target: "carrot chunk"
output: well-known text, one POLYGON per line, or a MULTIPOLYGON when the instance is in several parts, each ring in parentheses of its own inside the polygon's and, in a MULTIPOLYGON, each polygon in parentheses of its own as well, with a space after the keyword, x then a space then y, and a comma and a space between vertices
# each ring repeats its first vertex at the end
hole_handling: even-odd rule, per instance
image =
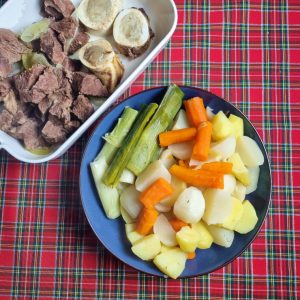
POLYGON ((193 126, 197 128, 201 123, 207 121, 207 117, 206 110, 203 103, 203 99, 199 97, 197 97, 184 101, 184 104, 186 111, 188 119, 193 126))
POLYGON ((211 123, 207 121, 200 124, 197 130, 197 133, 194 146, 193 145, 192 158, 200 161, 204 161, 207 160, 211 142, 212 129, 212 125, 211 123))
POLYGON ((137 219, 136 226, 136 231, 141 234, 144 235, 146 235, 150 233, 157 218, 159 214, 154 208, 148 208, 144 207, 139 214, 137 219))
POLYGON ((183 227, 189 225, 183 221, 176 218, 174 218, 169 221, 169 222, 174 230, 177 232, 183 227))
POLYGON ((195 137, 197 132, 196 128, 186 128, 182 129, 174 130, 164 132, 160 134, 159 135, 159 142, 161 147, 166 147, 172 144, 187 142, 193 140, 195 137))
POLYGON ((204 163, 201 168, 203 170, 205 170, 218 173, 225 174, 230 174, 232 171, 233 164, 229 162, 211 162, 209 163, 204 163))

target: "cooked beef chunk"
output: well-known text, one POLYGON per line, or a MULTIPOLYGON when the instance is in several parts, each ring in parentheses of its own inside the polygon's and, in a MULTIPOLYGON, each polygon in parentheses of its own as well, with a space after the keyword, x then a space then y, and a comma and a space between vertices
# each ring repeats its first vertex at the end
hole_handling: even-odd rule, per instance
POLYGON ((72 112, 77 118, 83 122, 93 113, 94 109, 88 98, 82 95, 79 95, 73 104, 72 112))
POLYGON ((29 50, 25 45, 21 43, 13 32, 7 29, 0 29, 0 54, 1 52, 0 59, 0 76, 5 77, 8 75, 11 70, 11 66, 10 65, 21 60, 21 55, 24 53, 28 52, 29 50))
POLYGON ((68 57, 66 57, 62 64, 65 70, 72 72, 75 72, 79 70, 81 66, 80 67, 80 62, 78 61, 73 60, 68 57))
POLYGON ((9 93, 12 88, 11 83, 9 79, 2 79, 4 80, 0 80, 0 103, 2 99, 9 93))
POLYGON ((0 113, 0 130, 5 131, 3 132, 9 133, 10 129, 12 128, 13 116, 12 114, 5 109, 1 112, 0 113))
POLYGON ((103 97, 108 96, 108 92, 106 88, 96 76, 92 74, 88 74, 83 72, 74 72, 73 75, 72 86, 73 90, 84 95, 95 96, 103 97))
POLYGON ((4 106, 7 110, 8 111, 13 115, 15 115, 17 113, 18 107, 16 98, 15 94, 13 90, 10 90, 8 94, 3 98, 4 106))
POLYGON ((57 20, 61 20, 64 16, 66 18, 71 16, 71 15, 75 9, 75 8, 71 1, 69 0, 44 0, 44 10, 47 16, 53 17, 57 20))
POLYGON ((50 102, 51 100, 53 104, 49 110, 49 114, 56 117, 61 120, 65 123, 69 122, 71 118, 70 113, 73 98, 67 96, 63 91, 57 91, 49 96, 50 102))
POLYGON ((65 54, 62 46, 58 39, 58 38, 55 32, 51 29, 49 29, 46 33, 41 36, 40 44, 41 46, 41 51, 45 53, 50 60, 55 64, 62 64, 66 56, 66 54, 65 54))
POLYGON ((86 44, 88 43, 89 39, 90 38, 88 34, 84 32, 79 32, 75 37, 71 43, 70 47, 69 48, 68 52, 71 56, 73 54, 82 47, 86 44))
POLYGON ((30 90, 37 81, 39 77, 43 72, 45 70, 45 66, 39 65, 34 65, 31 69, 20 73, 14 76, 14 83, 16 88, 19 93, 24 90, 30 90))
POLYGON ((69 133, 73 133, 76 129, 80 127, 81 123, 80 122, 75 120, 72 120, 67 123, 65 124, 64 125, 65 130, 69 133))
POLYGON ((46 114, 52 105, 53 102, 51 98, 50 100, 49 97, 45 97, 42 101, 39 102, 38 107, 41 113, 44 115, 46 114))
POLYGON ((78 22, 75 18, 71 17, 67 18, 65 18, 60 21, 55 22, 51 23, 50 28, 52 28, 54 31, 63 36, 67 39, 72 38, 75 34, 76 30, 78 26, 78 22))
POLYGON ((19 91, 20 100, 26 103, 30 102, 36 104, 37 104, 44 99, 46 95, 41 91, 39 91, 35 89, 30 89, 32 90, 24 90, 20 92, 19 91))
POLYGON ((60 143, 65 141, 67 137, 67 131, 64 129, 63 125, 58 119, 54 118, 49 118, 49 119, 43 128, 42 131, 43 138, 50 144, 55 144, 60 143))
POLYGON ((58 79, 55 73, 54 72, 54 68, 52 67, 47 67, 42 75, 40 75, 38 80, 34 86, 33 85, 33 89, 35 89, 39 91, 41 91, 46 94, 49 94, 53 92, 59 88, 59 84, 58 79))

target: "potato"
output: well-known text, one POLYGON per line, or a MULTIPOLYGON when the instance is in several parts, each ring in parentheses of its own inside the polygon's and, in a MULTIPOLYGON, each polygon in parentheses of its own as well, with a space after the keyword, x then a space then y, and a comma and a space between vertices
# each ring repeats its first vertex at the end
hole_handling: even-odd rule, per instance
POLYGON ((172 130, 176 130, 190 127, 185 110, 181 109, 180 109, 175 118, 173 128, 172 126, 172 130))
POLYGON ((200 240, 200 236, 196 230, 188 226, 183 226, 176 234, 176 238, 181 250, 188 253, 196 251, 195 250, 200 240))
POLYGON ((261 165, 263 165, 264 161, 264 157, 263 154, 258 145, 254 140, 247 136, 242 136, 237 139, 236 151, 240 156, 244 164, 248 167, 253 167, 261 165))
POLYGON ((170 247, 175 246, 177 245, 176 234, 175 230, 173 228, 166 217, 162 214, 160 214, 157 218, 155 223, 153 227, 153 231, 159 239, 161 243, 165 245, 170 247))
POLYGON ((237 199, 233 197, 231 197, 233 204, 232 210, 230 216, 220 225, 223 227, 227 229, 234 230, 235 226, 240 219, 241 219, 243 211, 243 206, 241 202, 237 199))
POLYGON ((131 218, 125 209, 121 206, 120 205, 120 209, 121 215, 123 219, 126 224, 130 224, 134 223, 135 220, 131 218))
POLYGON ((245 200, 246 190, 246 186, 244 185, 239 181, 237 181, 236 184, 235 188, 232 194, 232 196, 233 196, 238 199, 242 202, 245 200))
POLYGON ((224 111, 220 111, 213 117, 212 122, 212 139, 216 141, 221 140, 233 134, 233 128, 232 124, 223 112, 224 111))
POLYGON ((211 144, 210 152, 220 156, 220 160, 224 160, 231 156, 235 151, 236 147, 236 138, 232 135, 231 135, 226 138, 217 142, 211 144))
POLYGON ((176 164, 176 161, 173 156, 171 151, 169 149, 165 149, 161 154, 159 159, 163 164, 166 168, 167 169, 168 169, 174 164, 176 164))
POLYGON ((181 143, 173 144, 169 145, 168 148, 171 152, 173 156, 177 158, 177 159, 186 160, 191 158, 193 147, 194 142, 183 142, 185 143, 181 143))
POLYGON ((157 268, 163 273, 169 276, 174 279, 178 278, 180 276, 184 269, 187 258, 185 253, 178 248, 177 248, 161 253, 155 257, 153 261, 157 268))
POLYGON ((236 224, 234 228, 234 230, 241 234, 245 234, 253 230, 258 220, 258 218, 255 209, 251 203, 247 200, 246 200, 242 203, 243 207, 243 210, 242 215, 240 219, 236 224))
POLYGON ((126 236, 129 241, 132 245, 139 240, 145 236, 140 234, 134 229, 136 228, 136 224, 134 223, 130 224, 125 224, 125 228, 126 236))
POLYGON ((142 208, 142 205, 139 200, 139 196, 140 194, 136 189, 134 185, 131 185, 124 189, 120 196, 120 203, 121 205, 126 211, 132 219, 136 219, 142 208))
POLYGON ((235 116, 237 115, 231 114, 230 114, 229 118, 228 118, 232 125, 233 129, 233 134, 234 134, 236 138, 240 137, 244 135, 244 123, 242 118, 235 116))
POLYGON ((204 213, 205 207, 205 201, 201 191, 196 188, 191 186, 185 189, 179 196, 174 205, 173 211, 176 217, 181 220, 187 223, 194 223, 199 222, 202 217, 204 213))
POLYGON ((171 181, 171 175, 169 172, 160 160, 156 160, 149 165, 137 178, 135 184, 137 190, 141 192, 142 192, 146 189, 155 181, 160 178, 161 178, 165 179, 169 184, 171 181))
POLYGON ((236 187, 236 180, 234 176, 230 174, 225 174, 224 177, 224 191, 226 191, 230 193, 231 194, 232 194, 236 187))
POLYGON ((205 201, 205 211, 203 216, 203 220, 209 225, 218 224, 222 224, 228 219, 232 212, 233 204, 230 193, 226 191, 219 189, 206 189, 203 194, 205 201))
POLYGON ((246 194, 249 194, 255 191, 257 188, 259 177, 260 171, 260 167, 258 166, 256 167, 249 167, 248 169, 249 173, 249 177, 250 183, 246 188, 246 194))
POLYGON ((235 153, 229 157, 227 161, 232 163, 233 165, 233 167, 232 172, 237 179, 241 181, 244 185, 248 186, 250 183, 249 173, 247 168, 245 166, 238 153, 235 153))
POLYGON ((124 183, 133 184, 135 180, 135 176, 134 173, 127 169, 124 169, 122 173, 120 178, 120 182, 124 183))
POLYGON ((200 222, 193 224, 192 225, 192 229, 194 229, 199 234, 200 240, 197 245, 198 248, 202 249, 206 249, 210 248, 213 242, 213 238, 207 229, 205 225, 201 220, 200 222))
POLYGON ((232 245, 234 238, 234 231, 230 230, 220 227, 213 225, 209 225, 207 228, 214 240, 214 244, 215 243, 218 245, 228 248, 232 245))
POLYGON ((144 260, 149 260, 153 259, 156 255, 160 253, 161 248, 161 244, 158 238, 155 234, 151 234, 142 238, 136 242, 135 242, 131 248, 132 252, 141 259, 144 260))
POLYGON ((163 244, 161 244, 161 253, 163 253, 173 249, 176 249, 176 247, 169 247, 163 244))

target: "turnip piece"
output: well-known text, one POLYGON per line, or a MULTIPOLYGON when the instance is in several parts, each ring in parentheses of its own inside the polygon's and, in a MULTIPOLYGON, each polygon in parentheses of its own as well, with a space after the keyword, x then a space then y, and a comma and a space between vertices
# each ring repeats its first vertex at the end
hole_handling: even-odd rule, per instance
POLYGON ((214 242, 215 243, 221 246, 228 248, 232 245, 234 238, 234 231, 219 227, 217 226, 211 225, 207 227, 207 228, 211 235, 213 236, 214 242))
POLYGON ((235 177, 230 174, 226 174, 225 176, 224 174, 224 191, 226 191, 231 194, 232 194, 235 189, 236 185, 236 181, 235 177))
POLYGON ((176 157, 177 159, 186 160, 191 158, 193 147, 194 142, 183 142, 185 143, 180 143, 169 145, 168 148, 171 151, 172 155, 176 157))
POLYGON ((235 151, 236 147, 236 138, 232 135, 231 135, 226 138, 217 142, 211 144, 210 152, 220 155, 222 160, 224 160, 231 156, 235 151))
POLYGON ((182 108, 178 113, 176 117, 175 118, 174 124, 172 130, 175 130, 182 129, 190 127, 187 117, 186 113, 182 108))
POLYGON ((157 236, 161 242, 165 245, 169 247, 172 247, 177 245, 176 237, 176 233, 166 217, 162 214, 160 214, 157 218, 155 223, 153 227, 153 231, 157 236))
POLYGON ((213 109, 208 106, 206 108, 206 112, 208 120, 211 121, 212 121, 212 120, 215 115, 213 112, 213 109))
POLYGON ((236 186, 232 194, 232 196, 238 199, 242 202, 245 200, 246 190, 246 186, 241 183, 242 182, 238 181, 236 182, 236 186))
POLYGON ((257 188, 259 177, 260 171, 260 167, 258 166, 256 167, 249 167, 248 169, 249 173, 249 177, 250 183, 246 188, 246 194, 249 194, 255 191, 257 188))
POLYGON ((176 161, 173 156, 171 151, 169 149, 165 149, 161 154, 159 158, 159 159, 168 170, 173 164, 176 164, 176 161))
POLYGON ((135 180, 135 176, 132 172, 125 168, 123 171, 123 172, 120 178, 120 182, 124 183, 133 184, 135 180))
POLYGON ((142 205, 139 200, 139 196, 140 194, 136 189, 134 185, 131 185, 125 189, 121 194, 120 197, 120 201, 121 205, 126 211, 132 219, 136 219, 142 208, 142 205))

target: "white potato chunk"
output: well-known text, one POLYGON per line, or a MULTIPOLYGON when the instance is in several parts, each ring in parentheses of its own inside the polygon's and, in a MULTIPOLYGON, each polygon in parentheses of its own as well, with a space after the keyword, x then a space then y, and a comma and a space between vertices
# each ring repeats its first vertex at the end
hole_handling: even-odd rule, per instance
POLYGON ((242 202, 245 200, 246 190, 246 186, 244 185, 239 181, 237 181, 236 184, 236 186, 232 194, 232 196, 233 196, 238 199, 242 202))
POLYGON ((249 173, 248 169, 245 166, 239 154, 237 153, 235 153, 229 157, 227 161, 232 163, 233 165, 232 172, 237 179, 241 181, 244 185, 248 186, 250 184, 249 173))
POLYGON ((136 228, 136 224, 134 223, 130 224, 125 224, 125 228, 126 236, 129 241, 132 245, 139 240, 145 236, 140 234, 134 229, 136 228))
POLYGON ((231 156, 235 151, 236 147, 236 138, 232 135, 231 135, 226 138, 217 142, 211 144, 210 152, 217 154, 221 157, 221 160, 224 160, 231 156))
POLYGON ((228 118, 231 123, 233 127, 233 133, 235 136, 237 138, 244 135, 244 123, 242 118, 235 116, 237 115, 231 114, 230 114, 229 118, 228 118))
POLYGON ((249 194, 255 191, 257 188, 259 177, 260 171, 260 167, 258 166, 256 167, 249 167, 248 169, 249 175, 249 179, 250 183, 246 188, 246 194, 249 194))
POLYGON ((235 226, 234 230, 242 234, 245 234, 253 230, 258 220, 258 218, 255 209, 251 203, 247 200, 246 199, 243 203, 243 211, 242 216, 240 220, 235 226))
POLYGON ((180 143, 169 145, 168 148, 170 150, 174 157, 178 158, 176 159, 186 160, 191 158, 193 147, 194 142, 183 142, 185 143, 180 143))
POLYGON ((175 118, 173 128, 172 126, 172 130, 175 130, 182 129, 190 127, 185 110, 182 109, 181 108, 175 118))
POLYGON ((253 167, 261 165, 264 163, 264 158, 263 154, 258 145, 254 140, 247 136, 242 136, 237 139, 236 151, 240 156, 244 164, 248 167, 253 167))
POLYGON ((236 187, 236 180, 234 176, 230 174, 225 174, 224 177, 224 191, 226 191, 231 194, 232 194, 236 187))
POLYGON ((186 261, 187 259, 186 254, 178 248, 177 248, 166 251, 156 256, 153 261, 157 268, 163 273, 169 276, 174 279, 178 278, 184 270, 186 261))
POLYGON ((134 185, 131 185, 124 189, 120 196, 120 201, 121 205, 126 211, 132 219, 136 219, 142 208, 142 205, 139 200, 139 196, 140 194, 136 189, 134 185))
POLYGON ((192 224, 192 229, 194 229, 199 235, 200 239, 198 243, 197 247, 201 249, 206 249, 210 248, 213 242, 213 238, 207 229, 204 223, 205 222, 200 221, 200 222, 192 224))
POLYGON ((157 218, 155 223, 153 227, 153 231, 157 236, 161 242, 165 245, 169 247, 176 246, 177 244, 176 237, 176 233, 166 217, 162 214, 160 214, 157 218))
POLYGON ((188 187, 180 194, 174 205, 173 211, 176 217, 181 220, 187 223, 195 223, 199 222, 202 217, 204 213, 205 207, 205 201, 202 192, 198 189, 194 187, 188 187))
POLYGON ((212 122, 212 139, 216 141, 221 140, 231 135, 232 135, 233 127, 231 123, 224 113, 223 111, 220 111, 213 117, 212 122))
POLYGON ((240 219, 241 219, 243 211, 243 206, 239 199, 237 199, 233 197, 231 197, 232 204, 232 210, 230 216, 220 225, 223 227, 230 230, 234 230, 235 226, 240 219))
POLYGON ((213 225, 209 225, 207 228, 210 233, 213 237, 214 243, 216 243, 218 245, 228 248, 232 245, 234 238, 234 231, 223 228, 213 225))
POLYGON ((176 161, 172 154, 172 153, 169 149, 165 149, 161 154, 159 159, 168 170, 172 165, 176 164, 176 161))
POLYGON ((183 226, 176 234, 176 238, 181 250, 188 253, 194 252, 197 247, 200 240, 200 236, 198 232, 194 229, 188 226, 183 226))
POLYGON ((158 238, 155 234, 151 234, 144 237, 135 242, 131 248, 132 252, 141 259, 144 260, 149 260, 153 259, 156 255, 160 253, 161 248, 161 244, 158 238))
POLYGON ((169 184, 171 181, 171 175, 164 165, 160 160, 156 160, 149 165, 137 178, 135 184, 136 189, 141 192, 142 192, 146 189, 154 182, 158 179, 161 178, 165 179, 169 184))

